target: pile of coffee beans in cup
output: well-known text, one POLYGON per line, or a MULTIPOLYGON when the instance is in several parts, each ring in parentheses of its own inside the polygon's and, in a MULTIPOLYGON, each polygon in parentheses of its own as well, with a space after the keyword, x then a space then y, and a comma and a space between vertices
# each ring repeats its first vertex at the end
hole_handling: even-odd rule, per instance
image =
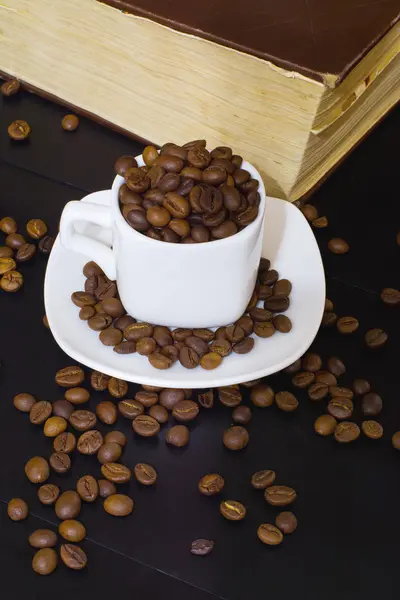
POLYGON ((206 140, 195 140, 180 146, 173 143, 164 143, 159 152, 155 146, 147 146, 143 152, 144 166, 139 167, 135 158, 131 156, 121 156, 115 164, 115 172, 124 178, 125 182, 119 190, 120 211, 128 224, 137 231, 155 240, 173 243, 201 243, 222 239, 236 234, 255 220, 259 212, 260 196, 258 191, 259 181, 253 178, 247 170, 242 168, 243 157, 233 154, 231 147, 215 147, 211 152, 206 150, 206 140))
POLYGON ((192 369, 200 365, 203 369, 210 370, 217 368, 227 356, 233 353, 246 354, 254 348, 255 340, 252 334, 262 338, 272 337, 276 332, 289 333, 293 327, 290 319, 283 313, 289 308, 292 285, 288 279, 280 279, 277 271, 271 268, 270 260, 261 258, 256 285, 245 312, 237 322, 216 330, 206 329, 169 328, 138 321, 127 313, 119 298, 116 282, 109 280, 97 264, 93 262, 88 262, 82 270, 86 278, 84 290, 74 292, 71 296, 72 302, 80 309, 79 318, 87 323, 90 328, 98 333, 99 339, 104 345, 109 346, 118 354, 131 354, 136 352, 147 357, 151 365, 159 370, 168 369, 178 361, 185 368, 192 369))

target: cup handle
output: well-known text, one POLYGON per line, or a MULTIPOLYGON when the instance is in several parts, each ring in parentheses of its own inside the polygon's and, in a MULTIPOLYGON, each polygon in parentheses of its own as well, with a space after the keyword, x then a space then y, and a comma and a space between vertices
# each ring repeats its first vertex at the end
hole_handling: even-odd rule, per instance
POLYGON ((64 208, 60 222, 60 236, 61 244, 67 249, 86 255, 96 262, 110 280, 116 280, 116 265, 112 249, 105 244, 90 237, 77 232, 75 226, 77 221, 95 224, 111 230, 112 224, 111 207, 88 202, 74 201, 70 201, 64 208))

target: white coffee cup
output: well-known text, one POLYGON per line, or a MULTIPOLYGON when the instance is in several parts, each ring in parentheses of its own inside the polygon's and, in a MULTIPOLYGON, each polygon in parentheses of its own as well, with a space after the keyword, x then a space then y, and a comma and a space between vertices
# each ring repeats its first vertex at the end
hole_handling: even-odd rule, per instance
MULTIPOLYGON (((81 253, 97 263, 111 280, 116 280, 120 297, 127 312, 138 320, 175 327, 196 328, 226 325, 234 322, 242 316, 254 289, 261 254, 266 197, 263 182, 257 170, 246 161, 241 167, 250 172, 251 176, 259 181, 260 204, 257 218, 240 232, 225 239, 196 244, 177 244, 154 240, 134 230, 124 219, 119 207, 118 192, 125 179, 117 175, 110 192, 110 206, 104 206, 88 202, 72 201, 65 206, 60 223, 60 234, 61 242, 65 248, 81 253), (112 248, 77 231, 76 225, 82 226, 83 221, 112 231, 112 248)), ((144 165, 142 157, 137 157, 138 165, 144 165)))

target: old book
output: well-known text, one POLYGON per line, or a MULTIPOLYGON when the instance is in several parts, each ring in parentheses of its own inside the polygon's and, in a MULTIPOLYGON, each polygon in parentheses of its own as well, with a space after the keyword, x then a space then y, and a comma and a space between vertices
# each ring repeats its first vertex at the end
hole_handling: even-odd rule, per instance
POLYGON ((241 3, 222 0, 199 3, 182 0, 108 0, 110 5, 91 0, 3 0, 0 6, 0 70, 24 81, 34 89, 103 120, 135 136, 161 144, 171 140, 180 143, 203 136, 212 145, 229 145, 258 167, 264 177, 268 193, 293 201, 305 195, 327 175, 400 98, 400 0, 250 0, 241 3))

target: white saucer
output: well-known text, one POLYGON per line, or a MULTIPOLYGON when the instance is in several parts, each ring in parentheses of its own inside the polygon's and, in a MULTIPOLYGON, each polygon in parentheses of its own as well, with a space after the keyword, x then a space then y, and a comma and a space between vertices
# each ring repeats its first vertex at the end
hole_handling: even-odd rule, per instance
MULTIPOLYGON (((291 303, 286 313, 294 324, 289 334, 278 333, 267 339, 255 338, 255 346, 249 354, 241 355, 232 354, 223 360, 222 365, 213 371, 207 371, 199 367, 189 371, 176 362, 170 370, 158 370, 151 366, 146 357, 137 354, 119 355, 99 341, 98 334, 90 329, 78 316, 79 309, 70 300, 72 292, 84 289, 85 278, 82 273, 83 266, 90 258, 67 250, 62 246, 58 236, 51 252, 46 272, 44 293, 46 313, 53 336, 61 348, 76 361, 107 374, 127 381, 172 388, 206 388, 223 386, 248 381, 272 374, 283 369, 304 354, 312 342, 319 328, 323 312, 325 299, 325 277, 320 253, 313 232, 300 210, 287 202, 273 198, 266 198, 266 221, 262 255, 270 259, 272 267, 279 272, 280 278, 287 278, 292 282, 291 303)), ((81 232, 112 245, 106 232, 97 226, 82 224, 81 232)), ((99 194, 86 196, 85 201, 108 204, 110 189, 99 194)))

